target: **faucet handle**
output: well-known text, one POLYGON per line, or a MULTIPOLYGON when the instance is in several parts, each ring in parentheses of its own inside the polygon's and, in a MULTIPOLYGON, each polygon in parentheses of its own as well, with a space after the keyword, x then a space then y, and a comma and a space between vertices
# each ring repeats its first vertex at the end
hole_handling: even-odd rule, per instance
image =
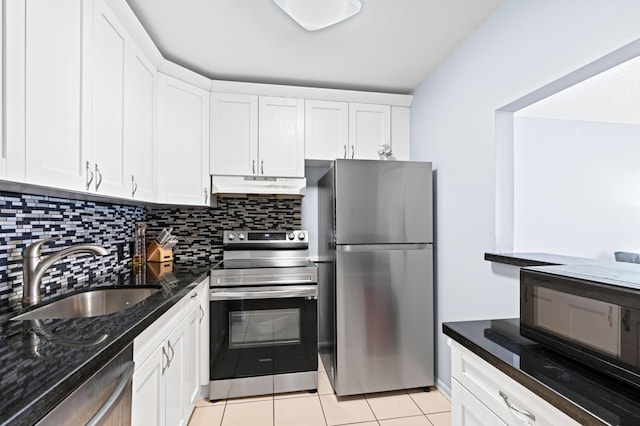
POLYGON ((57 237, 53 237, 38 241, 26 247, 23 252, 23 258, 31 257, 32 258, 40 258, 40 249, 42 245, 47 243, 61 239, 59 235, 57 237))

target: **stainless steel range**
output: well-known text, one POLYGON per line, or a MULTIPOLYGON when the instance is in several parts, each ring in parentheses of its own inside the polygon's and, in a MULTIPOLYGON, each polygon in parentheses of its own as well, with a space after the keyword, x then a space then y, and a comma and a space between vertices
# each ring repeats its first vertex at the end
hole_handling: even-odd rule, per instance
POLYGON ((213 400, 244 396, 317 389, 317 266, 308 260, 308 232, 300 230, 286 231, 225 231, 223 238, 224 249, 223 260, 212 269, 210 289, 210 375, 209 398, 213 400))

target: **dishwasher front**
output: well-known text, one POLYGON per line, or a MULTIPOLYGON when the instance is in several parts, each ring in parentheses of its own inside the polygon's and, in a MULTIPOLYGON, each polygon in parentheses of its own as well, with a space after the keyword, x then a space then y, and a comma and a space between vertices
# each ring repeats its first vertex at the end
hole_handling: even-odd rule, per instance
POLYGON ((134 372, 133 353, 133 346, 129 345, 97 372, 37 423, 37 425, 58 425, 73 426, 77 425, 104 426, 125 426, 131 424, 132 377, 134 372))

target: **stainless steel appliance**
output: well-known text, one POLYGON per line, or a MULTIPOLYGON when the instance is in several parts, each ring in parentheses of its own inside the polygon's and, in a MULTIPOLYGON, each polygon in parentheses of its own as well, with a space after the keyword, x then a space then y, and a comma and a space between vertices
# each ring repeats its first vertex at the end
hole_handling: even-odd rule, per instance
POLYGON ((210 283, 210 384, 209 397, 213 400, 244 396, 317 389, 317 266, 308 260, 308 231, 225 231, 223 238, 224 249, 222 261, 212 269, 210 283))
POLYGON ((319 283, 319 312, 320 354, 336 394, 345 395, 429 386, 434 384, 433 277, 432 216, 432 163, 414 162, 359 160, 336 160, 327 174, 318 183, 319 283))
POLYGON ((132 377, 134 372, 133 351, 133 346, 129 345, 58 405, 42 419, 36 425, 65 425, 116 426, 131 425, 131 420, 132 377))
POLYGON ((587 265, 560 265, 521 269, 520 296, 520 331, 523 336, 541 343, 566 355, 635 386, 640 388, 640 268, 633 270, 622 268, 587 265))

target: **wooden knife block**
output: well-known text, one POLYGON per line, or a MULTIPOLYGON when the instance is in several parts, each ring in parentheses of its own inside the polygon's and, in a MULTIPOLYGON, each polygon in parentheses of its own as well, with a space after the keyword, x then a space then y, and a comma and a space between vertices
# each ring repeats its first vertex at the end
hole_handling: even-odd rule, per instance
POLYGON ((155 282, 162 280, 166 274, 172 273, 173 269, 173 265, 170 261, 168 262, 148 262, 146 268, 147 266, 147 277, 155 282))
POLYGON ((147 255, 147 261, 152 262, 165 262, 172 261, 173 259, 172 249, 165 249, 155 241, 152 241, 147 247, 146 251, 147 255))

